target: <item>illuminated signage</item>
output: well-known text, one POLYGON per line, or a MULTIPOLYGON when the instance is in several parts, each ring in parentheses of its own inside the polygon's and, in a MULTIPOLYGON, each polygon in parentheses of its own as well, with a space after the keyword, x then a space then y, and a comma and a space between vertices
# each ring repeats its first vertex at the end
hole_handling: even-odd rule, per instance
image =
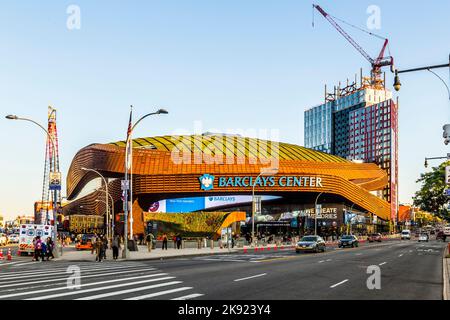
MULTIPOLYGON (((261 176, 256 178, 252 176, 238 176, 234 177, 218 177, 216 187, 220 188, 229 187, 235 187, 250 188, 254 186, 257 187, 301 187, 322 188, 322 178, 309 176, 305 177, 301 176, 285 176, 277 177, 271 176, 265 177, 261 176)), ((201 189, 207 191, 214 189, 214 183, 215 177, 207 174, 200 177, 199 178, 201 189)))

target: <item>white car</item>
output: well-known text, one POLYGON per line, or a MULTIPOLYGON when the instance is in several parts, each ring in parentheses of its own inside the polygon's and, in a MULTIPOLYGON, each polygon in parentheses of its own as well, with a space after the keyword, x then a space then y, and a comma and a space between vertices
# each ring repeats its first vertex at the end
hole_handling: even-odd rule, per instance
POLYGON ((5 234, 1 233, 0 234, 0 246, 6 246, 8 243, 8 239, 5 234))
POLYGON ((419 237, 418 241, 420 242, 424 241, 422 242, 427 242, 429 241, 429 237, 427 233, 421 233, 419 236, 419 237))
POLYGON ((12 234, 8 237, 9 243, 14 244, 19 243, 19 235, 15 234, 12 234))
POLYGON ((409 230, 403 230, 401 234, 401 240, 410 240, 411 238, 411 231, 409 230))

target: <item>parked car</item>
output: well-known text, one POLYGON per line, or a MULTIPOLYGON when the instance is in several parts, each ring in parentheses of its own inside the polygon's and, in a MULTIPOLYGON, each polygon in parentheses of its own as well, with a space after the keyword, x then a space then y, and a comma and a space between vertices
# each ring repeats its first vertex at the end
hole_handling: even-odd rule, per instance
POLYGON ((418 240, 420 242, 427 242, 429 241, 429 237, 428 233, 421 233, 418 240))
POLYGON ((411 231, 409 230, 403 230, 401 234, 401 240, 410 240, 411 238, 411 231))
POLYGON ((8 240, 7 236, 3 233, 0 233, 0 246, 6 246, 8 244, 8 240))
POLYGON ((8 242, 12 244, 15 244, 19 243, 19 235, 15 234, 12 234, 8 236, 8 242))
POLYGON ((339 248, 350 247, 357 247, 359 246, 359 242, 358 238, 354 235, 346 235, 342 236, 338 243, 339 248))
POLYGON ((368 241, 371 242, 381 242, 382 240, 382 235, 379 233, 373 233, 375 234, 370 234, 368 237, 368 241))
POLYGON ((319 251, 325 252, 326 248, 326 245, 324 239, 323 239, 319 236, 305 236, 297 243, 296 248, 296 253, 305 252, 317 252, 315 253, 321 252, 319 251))

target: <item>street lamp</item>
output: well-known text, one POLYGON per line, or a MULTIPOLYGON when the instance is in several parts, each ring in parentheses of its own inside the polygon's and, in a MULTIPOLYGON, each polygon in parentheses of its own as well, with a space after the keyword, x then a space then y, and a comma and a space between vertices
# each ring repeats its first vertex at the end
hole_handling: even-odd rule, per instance
POLYGON ((438 160, 445 159, 450 160, 450 154, 448 154, 447 157, 435 157, 427 158, 426 156, 424 166, 426 169, 428 166, 428 160, 438 160))
POLYGON ((449 101, 450 99, 450 90, 448 86, 442 78, 434 72, 430 70, 433 70, 431 69, 444 68, 450 68, 450 54, 449 57, 449 62, 448 64, 444 64, 431 66, 421 67, 412 69, 402 70, 395 70, 394 85, 393 85, 395 90, 398 91, 400 90, 401 86, 400 80, 398 74, 402 73, 406 73, 420 71, 428 71, 432 73, 442 81, 446 87, 449 95, 449 101))
POLYGON ((255 191, 256 183, 261 176, 272 176, 278 172, 279 168, 263 168, 260 173, 255 180, 252 186, 252 244, 254 247, 255 241, 254 237, 255 219, 255 212, 256 208, 255 203, 255 191))
MULTIPOLYGON (((113 238, 115 234, 115 223, 114 221, 115 217, 114 204, 114 200, 110 193, 109 195, 108 193, 109 198, 111 201, 112 216, 110 216, 111 233, 110 231, 110 233, 113 238)), ((99 188, 95 190, 97 191, 106 193, 106 191, 99 188)))
MULTIPOLYGON (((148 117, 152 115, 168 114, 168 111, 164 109, 159 109, 155 112, 149 113, 143 116, 137 121, 135 123, 131 128, 128 134, 125 147, 125 177, 126 185, 129 186, 129 180, 128 169, 129 165, 128 160, 129 162, 128 155, 128 144, 129 144, 134 130, 137 125, 143 120, 148 117)), ((126 259, 129 257, 128 248, 128 190, 126 190, 124 198, 124 249, 122 253, 122 258, 126 259)), ((130 210, 131 215, 130 224, 130 235, 132 235, 132 225, 133 221, 132 212, 132 205, 130 210)), ((132 175, 132 144, 130 149, 131 153, 130 156, 131 166, 130 175, 132 175)), ((132 204, 132 180, 131 178, 130 200, 132 204)))
MULTIPOLYGON (((52 144, 53 158, 55 157, 56 149, 56 143, 53 136, 50 134, 46 128, 37 122, 31 119, 27 118, 19 117, 16 115, 8 115, 4 117, 9 120, 20 120, 30 122, 42 129, 50 140, 52 144)), ((57 210, 58 212, 57 204, 57 200, 55 194, 54 196, 54 201, 53 216, 54 226, 52 234, 52 238, 55 248, 56 249, 54 253, 57 258, 59 255, 57 243, 57 210)))
POLYGON ((91 172, 93 172, 99 176, 100 176, 103 181, 105 185, 106 193, 106 217, 107 215, 106 221, 107 225, 106 229, 106 233, 107 239, 110 239, 109 212, 109 205, 108 203, 109 199, 108 194, 109 196, 108 187, 108 183, 106 179, 101 173, 94 169, 91 169, 83 167, 82 166, 81 170, 91 172))

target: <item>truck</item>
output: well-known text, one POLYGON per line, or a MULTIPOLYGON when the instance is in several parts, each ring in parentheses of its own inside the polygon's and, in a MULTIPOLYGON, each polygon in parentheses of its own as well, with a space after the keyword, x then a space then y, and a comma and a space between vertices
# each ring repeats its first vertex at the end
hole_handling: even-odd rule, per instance
POLYGON ((21 255, 27 254, 25 255, 34 254, 34 249, 33 240, 36 236, 40 236, 41 240, 45 241, 48 237, 52 237, 54 227, 50 225, 36 224, 21 224, 19 231, 19 245, 18 254, 21 255))

